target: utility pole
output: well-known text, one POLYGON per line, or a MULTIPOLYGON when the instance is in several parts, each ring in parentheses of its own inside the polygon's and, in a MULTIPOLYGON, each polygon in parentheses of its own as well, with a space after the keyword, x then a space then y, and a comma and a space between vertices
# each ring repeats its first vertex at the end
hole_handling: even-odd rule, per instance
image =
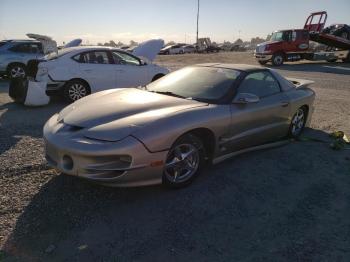
POLYGON ((198 35, 199 21, 199 14, 200 0, 198 0, 197 9, 197 27, 196 38, 197 50, 198 48, 198 35))

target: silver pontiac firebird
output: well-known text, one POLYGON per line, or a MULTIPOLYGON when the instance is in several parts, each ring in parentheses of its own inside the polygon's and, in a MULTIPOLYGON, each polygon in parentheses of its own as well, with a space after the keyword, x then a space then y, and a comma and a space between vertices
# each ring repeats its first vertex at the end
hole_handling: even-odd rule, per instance
POLYGON ((87 96, 68 106, 50 118, 44 127, 46 158, 49 164, 64 173, 94 181, 101 184, 113 186, 141 186, 161 183, 173 187, 185 186, 192 182, 206 163, 217 163, 240 153, 263 148, 270 143, 278 141, 286 137, 298 137, 311 119, 315 94, 308 86, 312 81, 296 79, 286 79, 273 70, 267 68, 245 65, 212 63, 186 67, 170 74, 146 86, 135 88, 107 90, 87 96))

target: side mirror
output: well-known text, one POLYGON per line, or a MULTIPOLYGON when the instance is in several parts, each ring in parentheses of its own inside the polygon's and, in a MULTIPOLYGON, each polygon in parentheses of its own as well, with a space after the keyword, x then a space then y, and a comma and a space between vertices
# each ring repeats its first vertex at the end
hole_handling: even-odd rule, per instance
POLYGON ((140 63, 141 66, 147 65, 147 63, 145 61, 141 60, 140 63))
POLYGON ((256 103, 260 101, 259 97, 253 94, 249 93, 238 93, 234 99, 233 102, 235 104, 241 104, 256 103))

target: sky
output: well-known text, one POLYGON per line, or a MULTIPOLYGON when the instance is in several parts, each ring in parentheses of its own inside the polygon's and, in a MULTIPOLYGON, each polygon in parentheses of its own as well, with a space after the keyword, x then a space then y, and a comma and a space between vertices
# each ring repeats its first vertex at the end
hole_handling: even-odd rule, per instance
MULTIPOLYGON (((51 36, 59 45, 75 38, 82 38, 84 44, 94 44, 106 42, 110 40, 128 43, 131 39, 138 42, 153 38, 162 38, 167 41, 194 43, 196 35, 197 0, 88 0, 0 0, 0 39, 8 39, 25 38, 25 33, 33 33, 51 36)), ((324 10, 328 12, 327 25, 334 23, 343 23, 350 24, 350 0, 245 0, 200 0, 199 37, 209 37, 215 42, 233 41, 239 38, 247 40, 257 36, 265 38, 271 32, 279 29, 302 28, 309 13, 324 10)))

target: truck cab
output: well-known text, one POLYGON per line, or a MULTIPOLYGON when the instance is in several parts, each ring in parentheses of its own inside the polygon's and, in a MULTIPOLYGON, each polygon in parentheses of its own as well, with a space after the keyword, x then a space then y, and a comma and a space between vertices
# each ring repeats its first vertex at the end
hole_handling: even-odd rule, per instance
POLYGON ((309 49, 309 31, 304 29, 294 29, 292 30, 283 30, 275 31, 267 42, 262 43, 258 45, 255 51, 255 56, 260 64, 265 64, 270 60, 274 66, 282 65, 284 61, 294 61, 302 59, 303 54, 309 49))

